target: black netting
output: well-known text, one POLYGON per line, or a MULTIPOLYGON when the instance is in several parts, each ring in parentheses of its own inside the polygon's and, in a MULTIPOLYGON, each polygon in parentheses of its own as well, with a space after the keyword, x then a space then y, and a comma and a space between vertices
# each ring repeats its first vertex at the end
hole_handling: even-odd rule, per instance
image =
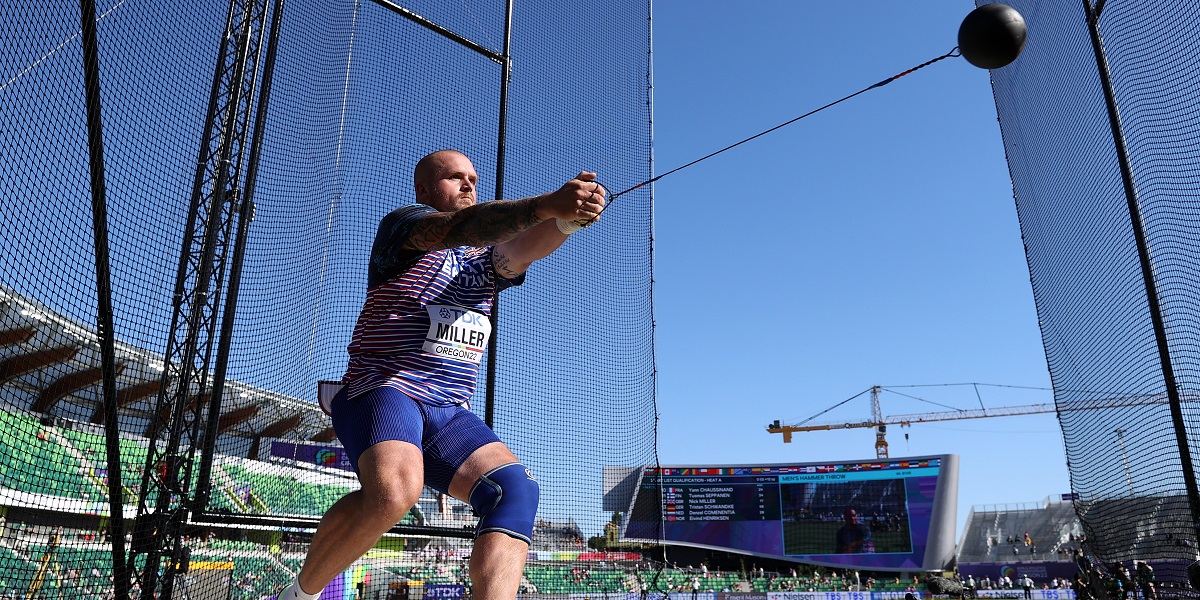
MULTIPOLYGON (((112 532, 123 528, 136 547, 134 571, 157 552, 131 535, 146 528, 134 518, 159 508, 177 516, 200 487, 208 401, 237 238, 239 198, 253 199, 213 457, 208 506, 186 517, 176 546, 160 550, 189 558, 189 576, 176 578, 192 598, 255 598, 278 590, 298 570, 317 520, 333 502, 359 485, 339 454, 329 420, 315 404, 318 380, 340 380, 354 323, 364 300, 368 252, 381 216, 413 201, 412 168, 421 155, 444 147, 469 154, 481 178, 479 198, 494 198, 499 157, 502 66, 497 60, 409 18, 414 14, 499 56, 505 38, 505 3, 387 2, 290 0, 283 10, 273 71, 266 60, 276 2, 233 2, 188 5, 100 0, 97 25, 116 344, 119 432, 104 429, 80 9, 70 4, 2 5, 5 41, 0 57, 0 145, 6 165, 0 183, 0 427, 0 593, 112 597, 112 532), (203 244, 184 244, 190 208, 199 196, 202 216, 214 213, 216 281, 208 297, 175 297, 182 248, 201 261, 203 244), (198 376, 182 388, 167 346, 185 344, 186 322, 173 320, 175 302, 210 305, 200 322, 198 376), (244 63, 246 98, 236 105, 225 85, 244 63), (108 434, 121 450, 120 489, 107 464, 108 434), (228 189, 217 190, 220 151, 229 143, 228 189), (110 518, 109 494, 119 495, 126 511, 119 524, 110 518), (265 121, 255 120, 268 77, 271 87, 265 121), (229 24, 245 22, 250 35, 224 36, 229 24), (180 487, 161 505, 155 501, 175 480, 180 487), (213 81, 218 63, 232 70, 213 81), (211 106, 218 118, 206 131, 211 106)), ((655 381, 653 349, 651 192, 649 188, 625 195, 593 226, 530 270, 527 284, 500 295, 493 426, 541 482, 539 521, 523 585, 547 593, 631 590, 634 555, 608 555, 605 570, 587 552, 616 540, 613 509, 602 504, 604 466, 619 472, 654 463, 655 381)), ((552 191, 583 168, 616 191, 651 177, 650 15, 648 2, 515 2, 502 195, 512 199, 552 191)), ((344 589, 368 578, 374 592, 464 583, 469 541, 456 535, 475 522, 469 506, 428 491, 400 524, 414 528, 389 537, 338 580, 344 589)), ((489 398, 483 370, 472 408, 483 415, 489 398)), ((195 291, 202 275, 188 271, 184 291, 195 291)))
MULTIPOLYGON (((1029 23, 1028 46, 1015 64, 991 73, 1049 367, 1063 431, 1076 505, 1093 558, 1109 566, 1116 561, 1147 560, 1183 563, 1196 559, 1196 516, 1189 507, 1181 457, 1116 148, 1084 6, 1077 2, 1014 1, 1029 23)), ((1188 451, 1197 453, 1196 392, 1200 384, 1200 296, 1197 292, 1200 224, 1200 98, 1195 93, 1200 67, 1195 60, 1200 44, 1196 2, 1120 1, 1105 2, 1099 24, 1128 150, 1175 379, 1178 386, 1188 451)))

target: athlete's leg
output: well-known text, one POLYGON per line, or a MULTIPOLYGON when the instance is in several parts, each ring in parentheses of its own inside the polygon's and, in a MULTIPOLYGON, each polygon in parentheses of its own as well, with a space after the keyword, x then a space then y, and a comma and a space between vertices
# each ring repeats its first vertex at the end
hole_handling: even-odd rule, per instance
POLYGON ((477 415, 462 407, 454 407, 443 410, 427 411, 427 427, 431 425, 438 431, 428 435, 424 447, 426 484, 468 503, 481 515, 469 566, 474 600, 511 600, 517 594, 532 533, 539 492, 537 483, 512 453, 477 415))
POLYGON ((372 446, 359 457, 359 477, 362 489, 346 495, 332 506, 322 519, 311 544, 299 578, 300 587, 307 593, 317 593, 377 543, 380 537, 402 519, 417 501, 423 486, 423 472, 421 450, 411 443, 399 441, 383 441, 372 446))
MULTIPOLYGON (((470 560, 470 576, 472 581, 474 600, 509 600, 517 595, 529 546, 527 542, 502 532, 487 532, 477 536, 470 560)), ((518 462, 516 457, 502 442, 493 442, 476 449, 454 474, 449 491, 455 498, 469 502, 472 490, 481 477, 499 467, 518 462)))
POLYGON ((309 549, 297 583, 304 594, 317 593, 375 544, 381 536, 403 518, 419 498, 424 479, 421 444, 425 418, 417 402, 395 389, 382 387, 348 399, 343 391, 333 402, 332 419, 335 430, 359 478, 361 489, 346 495, 332 506, 323 517, 309 549))

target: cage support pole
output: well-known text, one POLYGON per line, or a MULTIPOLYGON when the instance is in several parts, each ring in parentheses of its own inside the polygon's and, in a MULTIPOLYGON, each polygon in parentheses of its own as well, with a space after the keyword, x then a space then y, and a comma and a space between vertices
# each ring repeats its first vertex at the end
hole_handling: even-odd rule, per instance
POLYGON ((129 598, 130 581, 125 558, 123 504, 117 406, 114 318, 113 311, 104 160, 98 48, 97 14, 94 0, 80 0, 81 25, 91 192, 97 301, 97 326, 102 368, 102 402, 104 418, 108 476, 109 527, 114 574, 114 599, 125 600, 129 598))
MULTIPOLYGON (((496 173, 495 178, 495 195, 497 199, 504 199, 504 191, 508 91, 508 87, 511 76, 511 30, 514 0, 507 0, 506 5, 503 47, 501 65, 501 79, 498 124, 496 173)), ((498 292, 493 297, 491 320, 491 333, 487 353, 486 396, 484 420, 488 427, 494 429, 494 421, 496 400, 495 385, 497 366, 497 358, 500 300, 498 292)))

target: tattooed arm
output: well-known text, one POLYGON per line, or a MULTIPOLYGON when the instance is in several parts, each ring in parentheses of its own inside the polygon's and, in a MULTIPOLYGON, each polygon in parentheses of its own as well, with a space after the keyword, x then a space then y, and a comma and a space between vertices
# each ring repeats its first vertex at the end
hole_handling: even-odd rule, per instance
POLYGON ((560 232, 552 219, 524 232, 512 240, 496 245, 493 249, 492 263, 498 276, 508 279, 514 279, 526 271, 534 261, 549 255, 566 241, 567 235, 560 232))
POLYGON ((521 200, 509 201, 498 200, 474 205, 455 212, 435 212, 427 215, 413 225, 404 245, 407 250, 429 251, 464 246, 485 247, 505 242, 546 219, 544 210, 539 212, 539 207, 544 197, 534 197, 521 200))
POLYGON ((500 277, 513 278, 524 272, 532 262, 548 255, 560 246, 567 236, 558 229, 554 219, 575 220, 589 220, 597 217, 604 204, 604 189, 594 182, 595 173, 582 172, 557 191, 540 196, 512 201, 497 200, 473 205, 454 212, 431 212, 412 225, 403 244, 405 250, 423 252, 463 246, 494 246, 493 262, 500 277))
MULTIPOLYGON (((566 241, 568 235, 561 232, 554 219, 549 219, 527 229, 511 239, 495 245, 493 249, 493 264, 498 276, 508 279, 514 279, 526 271, 533 262, 549 255, 566 241)), ((597 215, 604 208, 606 191, 594 181, 596 174, 584 172, 575 181, 584 181, 583 190, 588 196, 584 204, 587 213, 597 215)), ((584 213, 581 207, 581 211, 566 221, 578 218, 584 213)), ((595 216, 584 216, 583 219, 591 220, 595 216)))

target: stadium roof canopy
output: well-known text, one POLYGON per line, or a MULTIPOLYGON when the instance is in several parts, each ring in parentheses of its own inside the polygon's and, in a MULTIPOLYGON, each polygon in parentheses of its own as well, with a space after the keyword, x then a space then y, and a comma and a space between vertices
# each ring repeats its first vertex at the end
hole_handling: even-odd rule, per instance
MULTIPOLYGON (((0 284, 0 384, 4 389, 1 397, 14 408, 46 415, 100 423, 102 418, 100 348, 95 328, 75 321, 26 296, 0 284)), ((283 395, 238 381, 226 380, 221 401, 220 433, 224 436, 234 436, 252 440, 251 455, 257 454, 258 439, 283 437, 328 443, 334 440, 331 421, 313 401, 283 395)), ((164 356, 117 340, 116 345, 117 380, 120 427, 136 435, 144 436, 155 408, 165 369, 164 356)), ((197 393, 192 402, 202 401, 197 393)))

